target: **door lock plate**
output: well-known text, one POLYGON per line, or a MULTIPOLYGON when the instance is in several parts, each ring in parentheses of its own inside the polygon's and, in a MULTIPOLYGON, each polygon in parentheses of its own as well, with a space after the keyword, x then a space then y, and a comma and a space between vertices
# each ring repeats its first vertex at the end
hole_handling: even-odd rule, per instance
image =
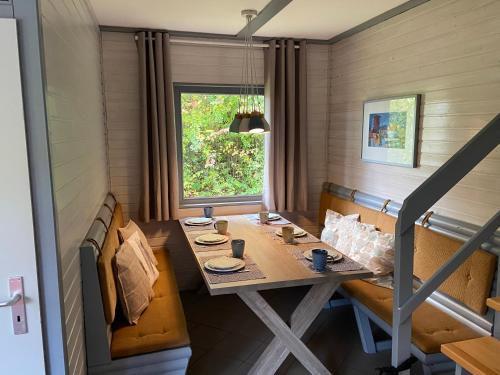
POLYGON ((22 296, 16 303, 11 306, 12 317, 14 334, 16 335, 23 334, 27 333, 27 327, 24 294, 23 281, 23 277, 17 276, 19 277, 9 277, 9 291, 12 296, 18 293, 22 296))

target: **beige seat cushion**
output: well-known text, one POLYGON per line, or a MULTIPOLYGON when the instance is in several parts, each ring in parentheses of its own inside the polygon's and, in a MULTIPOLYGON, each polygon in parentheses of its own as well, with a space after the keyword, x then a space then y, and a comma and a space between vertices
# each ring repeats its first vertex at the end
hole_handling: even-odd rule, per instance
MULTIPOLYGON (((412 321, 412 342, 421 350, 425 353, 439 353, 441 344, 481 337, 474 331, 440 310, 427 303, 423 303, 413 314, 412 321)), ((356 280, 342 283, 343 289, 387 323, 392 326, 392 290, 374 285, 365 281, 356 280)))
POLYGON ((149 260, 155 265, 157 265, 157 261, 153 253, 153 251, 147 240, 146 236, 136 223, 132 220, 130 220, 125 227, 120 227, 118 230, 121 242, 122 242, 130 238, 136 231, 138 234, 141 242, 143 246, 147 253, 149 260))
POLYGON ((114 321, 117 302, 117 297, 113 261, 117 249, 119 248, 120 244, 118 236, 118 228, 123 226, 123 218, 121 205, 117 203, 113 215, 112 220, 108 229, 108 233, 102 247, 97 263, 103 305, 106 322, 110 324, 114 321))
POLYGON ((129 324, 137 324, 140 317, 143 312, 148 306, 153 296, 153 290, 148 276, 130 240, 126 240, 120 247, 115 256, 115 261, 117 293, 119 298, 123 313, 129 324))
POLYGON ((153 288, 155 296, 135 326, 131 326, 122 320, 117 319, 114 325, 111 346, 111 352, 112 358, 117 358, 159 351, 189 345, 189 337, 183 310, 168 252, 164 250, 159 250, 154 253, 158 262, 159 277, 153 288))

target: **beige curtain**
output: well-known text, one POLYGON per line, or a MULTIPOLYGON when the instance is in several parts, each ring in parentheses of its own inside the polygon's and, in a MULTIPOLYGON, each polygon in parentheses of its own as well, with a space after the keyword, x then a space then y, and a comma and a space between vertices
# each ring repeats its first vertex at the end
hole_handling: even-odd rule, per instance
POLYGON ((162 221, 170 219, 174 210, 177 194, 176 184, 177 178, 177 164, 174 115, 173 92, 170 63, 170 50, 169 37, 167 33, 139 32, 137 44, 139 57, 139 69, 141 101, 141 157, 142 181, 140 215, 142 220, 146 222, 153 220, 162 221))
POLYGON ((307 211, 308 182, 307 169, 307 132, 306 41, 301 42, 298 50, 293 40, 270 41, 265 53, 265 80, 266 116, 270 123, 271 131, 266 140, 266 164, 264 184, 264 203, 268 209, 282 211, 307 211))

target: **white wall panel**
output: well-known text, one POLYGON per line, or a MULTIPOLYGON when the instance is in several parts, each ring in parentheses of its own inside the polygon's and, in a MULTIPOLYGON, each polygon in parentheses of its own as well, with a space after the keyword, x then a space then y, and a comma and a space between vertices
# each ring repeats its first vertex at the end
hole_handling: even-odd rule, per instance
MULTIPOLYGON (((404 198, 461 147, 500 111, 500 2, 492 0, 433 0, 331 46, 332 57, 330 64, 332 91, 329 108, 330 114, 328 181, 402 202, 404 198), (414 93, 422 94, 421 120, 419 132, 418 168, 412 169, 362 162, 360 158, 363 100, 414 93)), ((500 152, 497 148, 434 207, 435 212, 474 223, 483 223, 500 207, 500 152)))
POLYGON ((86 374, 79 254, 79 246, 91 224, 108 190, 107 161, 105 141, 99 31, 95 17, 86 0, 41 0, 41 6, 47 90, 46 95, 53 182, 57 214, 58 234, 64 293, 64 304, 69 366, 71 374, 86 374))

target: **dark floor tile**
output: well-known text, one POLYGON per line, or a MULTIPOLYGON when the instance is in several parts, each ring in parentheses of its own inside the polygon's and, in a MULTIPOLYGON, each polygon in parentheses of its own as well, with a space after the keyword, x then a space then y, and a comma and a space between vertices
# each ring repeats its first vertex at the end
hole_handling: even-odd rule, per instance
POLYGON ((268 345, 268 343, 260 343, 256 349, 253 352, 246 360, 247 363, 253 365, 258 359, 268 345))
POLYGON ((199 346, 195 345, 191 345, 192 354, 190 360, 189 364, 191 366, 199 360, 203 355, 207 353, 207 349, 205 349, 199 346))
POLYGON ((336 371, 336 372, 332 373, 335 375, 375 375, 375 373, 370 370, 367 369, 363 370, 360 371, 360 370, 347 367, 336 371))
POLYGON ((294 363, 289 366, 288 367, 286 371, 282 372, 283 375, 310 375, 310 372, 306 369, 297 361, 294 362, 294 363))
POLYGON ((187 370, 188 375, 236 375, 243 374, 246 372, 239 372, 243 370, 243 362, 238 360, 225 357, 206 354, 199 359, 196 363, 189 367, 188 372, 187 370))
POLYGON ((191 320, 186 320, 186 321, 188 332, 192 332, 194 329, 195 328, 200 324, 191 320))
POLYGON ((236 333, 229 333, 222 341, 215 345, 211 351, 210 350, 211 355, 232 357, 241 361, 247 361, 249 358, 262 344, 260 341, 249 338, 236 333))
POLYGON ((201 324, 196 327, 190 332, 190 336, 191 342, 193 346, 197 346, 204 349, 212 349, 215 345, 221 341, 227 336, 228 332, 212 327, 201 324))
POLYGON ((241 321, 238 325, 234 327, 234 332, 246 337, 257 340, 261 342, 266 343, 270 341, 274 337, 270 330, 266 326, 259 318, 254 315, 250 315, 245 319, 241 321))
POLYGON ((242 374, 248 374, 253 364, 247 363, 246 362, 242 364, 240 368, 238 368, 238 372, 242 374))

